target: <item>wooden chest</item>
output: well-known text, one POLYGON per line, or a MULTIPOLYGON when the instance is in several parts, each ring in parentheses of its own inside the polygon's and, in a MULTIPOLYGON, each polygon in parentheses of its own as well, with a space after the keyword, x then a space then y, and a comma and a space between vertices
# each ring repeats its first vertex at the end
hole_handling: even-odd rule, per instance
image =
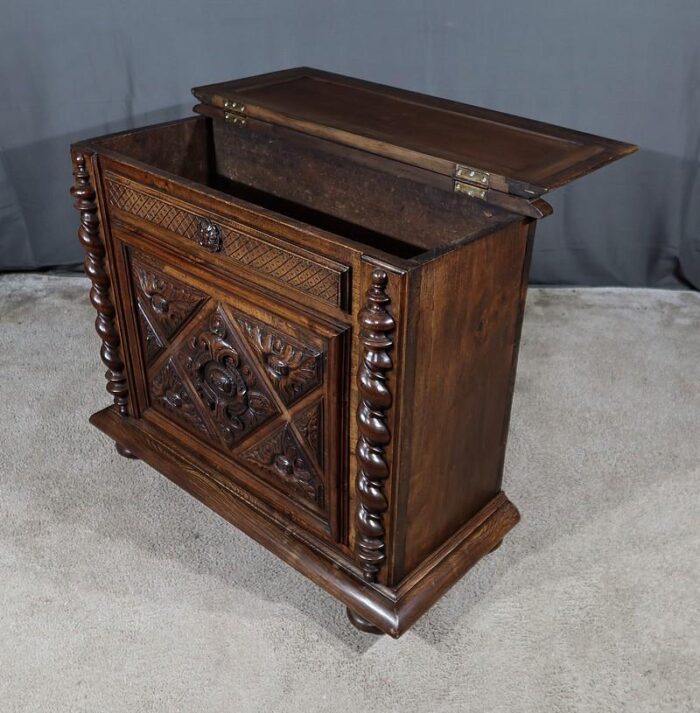
POLYGON ((115 441, 120 454, 143 459, 340 600, 357 627, 398 637, 480 558, 497 547, 520 516, 500 488, 534 226, 550 209, 542 195, 635 149, 629 145, 435 98, 303 68, 194 89, 199 116, 78 143, 72 147, 75 196, 107 382, 115 404, 95 414, 90 421, 115 441))

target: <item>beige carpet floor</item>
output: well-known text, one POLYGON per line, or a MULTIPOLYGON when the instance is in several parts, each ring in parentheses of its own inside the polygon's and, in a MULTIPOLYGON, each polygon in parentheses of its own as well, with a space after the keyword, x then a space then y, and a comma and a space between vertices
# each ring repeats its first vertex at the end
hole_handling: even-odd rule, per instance
POLYGON ((363 635, 348 626, 342 606, 144 464, 120 459, 109 441, 86 423, 90 413, 108 404, 84 278, 16 275, 0 277, 0 709, 1 713, 216 712, 514 712, 612 711, 685 713, 700 710, 699 544, 700 408, 700 294, 638 290, 530 290, 506 467, 505 488, 524 518, 495 555, 481 562, 400 641, 363 635))

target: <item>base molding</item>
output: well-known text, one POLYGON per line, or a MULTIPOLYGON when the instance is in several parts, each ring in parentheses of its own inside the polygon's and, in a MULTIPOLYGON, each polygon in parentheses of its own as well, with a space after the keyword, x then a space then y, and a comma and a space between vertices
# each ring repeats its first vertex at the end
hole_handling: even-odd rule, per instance
POLYGON ((395 588, 365 582, 358 568, 342 554, 329 555, 327 548, 315 548, 308 536, 303 536, 291 527, 281 525, 278 517, 269 516, 236 486, 224 484, 228 476, 207 471, 170 435, 166 435, 146 420, 120 415, 115 407, 109 407, 92 415, 90 422, 132 455, 146 462, 339 600, 348 608, 348 615, 353 624, 365 632, 374 628, 397 639, 480 559, 497 547, 505 535, 519 520, 519 512, 501 491, 450 539, 395 588))

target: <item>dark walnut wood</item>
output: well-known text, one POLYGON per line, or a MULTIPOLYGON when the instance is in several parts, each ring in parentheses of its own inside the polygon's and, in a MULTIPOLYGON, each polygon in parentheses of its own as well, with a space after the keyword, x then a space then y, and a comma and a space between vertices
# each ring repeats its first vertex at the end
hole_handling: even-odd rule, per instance
POLYGON ((251 346, 258 354, 265 365, 265 369, 281 399, 288 406, 322 382, 322 355, 317 351, 308 349, 291 338, 259 322, 238 314, 236 319, 251 346))
POLYGON ((315 472, 311 460, 306 455, 303 447, 297 438, 291 424, 286 424, 242 453, 242 458, 253 470, 262 471, 264 478, 266 474, 274 480, 281 480, 285 486, 317 506, 323 509, 324 499, 324 488, 322 480, 315 472))
POLYGON ((115 443, 115 447, 118 453, 122 456, 129 459, 138 459, 138 457, 126 448, 117 442, 115 443))
POLYGON ((108 174, 107 182, 107 201, 109 205, 128 214, 130 218, 147 221, 153 225, 191 240, 204 247, 208 252, 219 253, 234 266, 241 265, 259 272, 314 297, 335 305, 343 304, 346 288, 346 267, 305 253, 301 253, 260 238, 251 227, 240 224, 221 221, 214 223, 212 214, 203 209, 191 209, 185 204, 173 201, 124 178, 108 174), (203 225, 211 226, 203 232, 203 225))
POLYGON ((111 281, 105 265, 105 248, 100 235, 98 211, 95 192, 88 169, 89 154, 77 153, 73 157, 75 183, 71 189, 71 194, 75 199, 75 208, 80 212, 79 240, 85 252, 84 268, 92 284, 90 299, 97 312, 95 328, 102 341, 101 358, 106 367, 107 391, 114 397, 114 402, 122 415, 127 415, 128 391, 122 359, 120 353, 120 340, 116 325, 116 313, 111 297, 111 281))
POLYGON ((251 360, 247 359, 240 343, 223 309, 218 308, 184 345, 178 356, 181 364, 194 388, 195 393, 225 445, 231 447, 240 442, 251 432, 279 413, 269 390, 263 383, 251 360))
POLYGON ((196 89, 199 116, 83 142, 73 147, 76 205, 110 393, 115 403, 92 416, 91 422, 116 442, 119 454, 144 460, 338 599, 359 631, 400 636, 480 559, 496 549, 520 517, 502 490, 503 465, 535 222, 551 210, 539 195, 633 150, 629 145, 464 105, 303 68, 196 89))
POLYGON ((358 374, 359 403, 357 415, 359 437, 356 454, 359 464, 359 472, 357 480, 357 536, 356 540, 357 558, 365 580, 372 582, 385 561, 385 531, 383 519, 389 504, 384 492, 384 484, 389 475, 386 448, 390 441, 390 433, 384 415, 393 402, 387 383, 386 372, 392 368, 390 351, 393 345, 392 336, 396 324, 388 310, 390 300, 386 293, 388 279, 385 271, 377 269, 372 272, 372 284, 367 292, 366 305, 359 315, 360 337, 364 350, 358 374))
POLYGON ((133 259, 139 316, 146 352, 150 359, 162 348, 205 301, 206 295, 165 275, 149 264, 145 256, 133 259))
POLYGON ((305 443, 316 462, 322 467, 324 460, 323 417, 323 406, 322 401, 318 401, 307 408, 298 412, 293 419, 294 426, 301 435, 305 443))
POLYGON ((372 623, 349 608, 347 608, 346 612, 349 620, 356 628, 365 633, 369 633, 378 635, 382 635, 384 632, 378 627, 372 624, 372 623))

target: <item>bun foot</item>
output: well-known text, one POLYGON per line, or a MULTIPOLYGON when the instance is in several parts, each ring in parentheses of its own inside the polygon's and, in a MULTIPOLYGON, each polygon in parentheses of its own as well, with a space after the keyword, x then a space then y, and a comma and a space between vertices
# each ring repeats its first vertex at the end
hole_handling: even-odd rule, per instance
POLYGON ((117 442, 115 443, 115 447, 118 453, 122 456, 126 458, 133 459, 138 459, 138 457, 124 446, 117 442))
POLYGON ((349 621, 359 630, 363 632, 378 635, 383 635, 384 632, 367 620, 355 613, 349 607, 346 610, 349 621))

